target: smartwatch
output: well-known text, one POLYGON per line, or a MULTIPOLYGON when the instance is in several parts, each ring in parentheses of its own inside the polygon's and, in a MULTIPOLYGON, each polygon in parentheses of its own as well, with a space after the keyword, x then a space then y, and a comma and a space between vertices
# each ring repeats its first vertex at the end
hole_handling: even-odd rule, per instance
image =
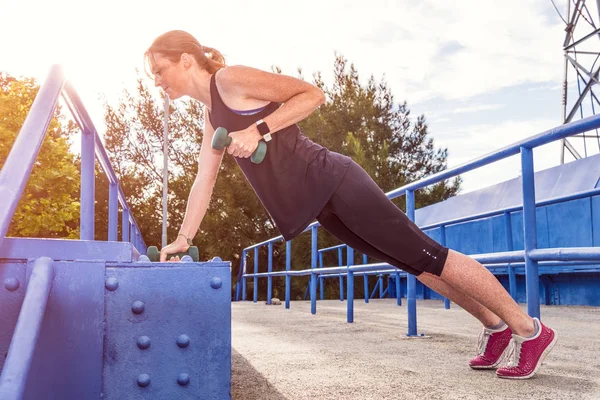
POLYGON ((269 142, 272 138, 272 137, 270 133, 270 129, 264 120, 260 119, 256 123, 259 133, 262 135, 265 142, 269 142))

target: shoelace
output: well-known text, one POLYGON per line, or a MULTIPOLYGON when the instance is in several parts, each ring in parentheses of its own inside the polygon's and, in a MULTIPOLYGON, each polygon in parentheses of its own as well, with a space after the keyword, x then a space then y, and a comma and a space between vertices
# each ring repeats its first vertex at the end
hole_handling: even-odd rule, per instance
POLYGON ((515 367, 519 366, 521 349, 521 344, 513 339, 511 339, 509 344, 508 349, 504 356, 504 360, 506 363, 505 368, 515 367))
POLYGON ((484 328, 480 332, 478 339, 477 348, 477 352, 478 354, 483 355, 485 352, 486 347, 490 336, 493 333, 484 328))

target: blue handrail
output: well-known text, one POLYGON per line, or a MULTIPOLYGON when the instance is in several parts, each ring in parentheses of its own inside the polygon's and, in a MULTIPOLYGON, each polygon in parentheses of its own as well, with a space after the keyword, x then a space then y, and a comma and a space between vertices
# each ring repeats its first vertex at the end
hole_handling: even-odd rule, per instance
POLYGON ((82 130, 80 236, 80 240, 94 240, 94 207, 95 197, 94 180, 95 160, 99 161, 109 180, 109 216, 108 241, 117 241, 118 223, 118 204, 120 204, 123 212, 122 219, 122 241, 130 241, 141 254, 145 253, 146 245, 140 233, 139 227, 131 212, 109 158, 90 117, 74 87, 66 80, 61 66, 53 65, 45 81, 41 86, 14 144, 0 173, 0 210, 0 245, 4 239, 17 206, 25 188, 35 161, 38 155, 61 93, 76 122, 82 130))
MULTIPOLYGON (((535 198, 533 155, 532 149, 567 137, 600 128, 600 114, 590 117, 559 126, 505 147, 459 166, 429 176, 386 193, 387 197, 392 199, 406 194, 407 216, 414 221, 414 192, 419 189, 448 179, 517 154, 521 154, 523 206, 505 208, 476 215, 432 224, 422 229, 438 227, 444 228, 451 224, 523 210, 523 223, 525 234, 525 250, 471 256, 483 263, 521 262, 525 264, 528 315, 540 317, 538 262, 543 261, 573 260, 578 261, 600 260, 600 247, 563 249, 537 249, 535 208, 539 205, 546 205, 577 198, 586 197, 600 193, 598 189, 591 190, 551 199, 536 203, 535 198)), ((416 336, 416 278, 412 275, 408 275, 408 294, 409 336, 416 336)), ((253 276, 256 284, 258 266, 255 263, 255 274, 246 274, 245 261, 241 266, 236 284, 236 300, 239 300, 240 282, 244 284, 242 288, 245 296, 245 277, 253 276)), ((336 272, 342 274, 356 273, 348 266, 346 271, 320 267, 317 272, 313 265, 312 269, 301 271, 301 275, 309 270, 312 277, 325 273, 336 272)), ((266 244, 283 240, 283 236, 279 236, 251 246, 242 251, 244 259, 249 249, 257 249, 266 244)), ((316 238, 316 228, 321 225, 315 221, 302 232, 311 230, 314 242, 316 238)), ((316 314, 316 296, 311 296, 311 311, 316 314)), ((514 284, 514 269, 510 268, 511 288, 514 284)), ((285 271, 286 278, 297 274, 296 271, 285 271)), ((313 249, 312 258, 316 259, 320 251, 313 249)), ((276 273, 269 273, 265 276, 275 276, 276 273)), ((286 293, 288 279, 286 279, 286 293)))

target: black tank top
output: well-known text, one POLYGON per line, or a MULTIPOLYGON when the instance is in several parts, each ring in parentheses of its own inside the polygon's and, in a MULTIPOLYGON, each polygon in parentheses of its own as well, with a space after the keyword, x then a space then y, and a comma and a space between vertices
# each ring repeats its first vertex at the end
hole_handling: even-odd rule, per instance
MULTIPOLYGON (((259 164, 253 164, 249 158, 234 158, 285 240, 290 240, 302 232, 316 217, 324 207, 339 185, 351 161, 349 157, 330 151, 326 148, 311 141, 302 133, 296 123, 273 134, 271 141, 267 142, 267 151, 265 159, 259 164)), ((271 114, 280 107, 279 103, 271 102, 261 111, 251 115, 239 115, 224 104, 217 90, 216 73, 212 75, 210 86, 211 94, 211 109, 208 115, 213 128, 224 127, 229 133, 242 130, 271 114)))

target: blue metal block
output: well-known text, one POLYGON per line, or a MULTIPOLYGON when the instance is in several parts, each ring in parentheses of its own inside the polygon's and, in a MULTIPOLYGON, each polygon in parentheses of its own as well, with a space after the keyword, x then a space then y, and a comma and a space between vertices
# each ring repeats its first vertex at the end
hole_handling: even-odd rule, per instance
POLYGON ((88 241, 57 239, 8 238, 6 238, 0 245, 0 253, 2 257, 8 259, 25 260, 45 256, 57 261, 90 260, 102 260, 108 262, 131 262, 135 260, 139 257, 139 253, 134 249, 132 243, 93 241, 88 241))
MULTIPOLYGON (((103 296, 104 278, 104 262, 54 262, 55 275, 39 337, 34 353, 23 399, 59 399, 63 400, 96 399, 100 398, 102 363, 104 304, 103 296)), ((20 282, 19 289, 7 295, 4 280, 0 291, 1 311, 0 338, 1 362, 4 362, 4 355, 7 350, 7 342, 12 334, 16 320, 15 312, 19 312, 31 270, 31 264, 2 264, 0 275, 17 278, 20 282)))
POLYGON ((4 364, 23 301, 27 285, 26 276, 26 263, 0 263, 0 373, 4 364))
POLYGON ((106 268, 106 279, 112 283, 110 287, 116 290, 106 290, 106 330, 103 381, 103 398, 107 400, 166 399, 230 399, 231 365, 231 334, 230 263, 220 262, 190 263, 185 266, 175 266, 170 263, 154 263, 145 267, 127 268, 127 264, 106 268))

